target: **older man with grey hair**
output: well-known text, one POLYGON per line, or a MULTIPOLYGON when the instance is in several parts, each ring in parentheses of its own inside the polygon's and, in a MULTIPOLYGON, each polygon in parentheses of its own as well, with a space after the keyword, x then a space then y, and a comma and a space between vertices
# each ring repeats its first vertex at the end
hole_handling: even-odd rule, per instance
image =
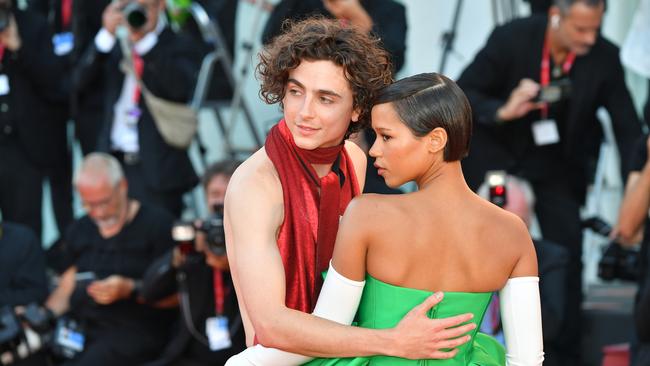
POLYGON ((164 344, 167 330, 174 315, 144 302, 138 293, 140 280, 151 261, 172 246, 171 229, 173 217, 165 211, 128 198, 128 185, 119 162, 111 155, 100 153, 91 153, 85 158, 74 177, 74 185, 78 192, 87 215, 75 221, 66 232, 64 243, 65 270, 57 287, 45 304, 57 315, 66 313, 86 326, 84 350, 65 365, 136 365, 152 359, 164 344))

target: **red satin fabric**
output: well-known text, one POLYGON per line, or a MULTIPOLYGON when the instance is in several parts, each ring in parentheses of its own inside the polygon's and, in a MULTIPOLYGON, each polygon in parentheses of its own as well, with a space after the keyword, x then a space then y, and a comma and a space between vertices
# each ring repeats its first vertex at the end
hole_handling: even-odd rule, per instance
POLYGON ((265 144, 265 150, 278 172, 283 189, 284 211, 284 221, 279 231, 278 244, 284 265, 286 281, 286 307, 305 312, 311 312, 315 305, 322 283, 321 272, 327 269, 332 254, 340 217, 352 198, 360 193, 357 180, 351 159, 342 145, 331 148, 323 148, 309 151, 298 148, 284 120, 282 120, 270 131, 265 144), (333 171, 320 179, 311 164, 333 163, 338 159, 339 172, 343 179, 333 171))

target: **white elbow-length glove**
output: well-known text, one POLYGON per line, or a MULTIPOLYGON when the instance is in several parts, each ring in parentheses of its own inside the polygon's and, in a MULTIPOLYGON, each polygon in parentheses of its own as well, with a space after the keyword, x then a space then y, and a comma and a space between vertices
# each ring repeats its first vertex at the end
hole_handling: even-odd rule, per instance
MULTIPOLYGON (((329 270, 321 290, 313 315, 345 325, 351 325, 357 310, 366 281, 353 281, 336 272, 330 261, 329 270)), ((242 352, 230 358, 224 366, 296 366, 310 361, 312 357, 292 353, 273 348, 269 348, 258 344, 248 348, 242 352)))
POLYGON ((540 301, 538 277, 519 277, 509 279, 504 287, 500 292, 500 308, 506 345, 506 360, 508 366, 541 366, 544 359, 540 301))

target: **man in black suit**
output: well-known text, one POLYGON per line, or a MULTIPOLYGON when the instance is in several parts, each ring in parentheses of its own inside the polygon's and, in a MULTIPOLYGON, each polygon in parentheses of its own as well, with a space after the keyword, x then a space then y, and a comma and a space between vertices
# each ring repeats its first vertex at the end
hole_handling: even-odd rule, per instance
POLYGON ((105 78, 105 96, 103 106, 103 124, 98 145, 98 150, 110 152, 121 161, 130 184, 130 195, 144 202, 150 202, 166 208, 178 217, 182 209, 182 194, 196 184, 197 179, 186 150, 173 147, 164 141, 145 102, 133 73, 124 73, 120 68, 122 54, 119 41, 115 35, 119 26, 124 26, 128 32, 128 41, 133 50, 133 63, 143 82, 152 94, 169 101, 188 102, 194 89, 199 58, 192 40, 178 35, 168 28, 160 16, 165 6, 164 0, 135 0, 110 3, 103 13, 103 25, 92 44, 82 57, 78 67, 75 82, 80 93, 92 90, 93 83, 99 78, 105 78), (147 21, 140 27, 134 27, 125 22, 123 10, 126 5, 135 2, 144 7, 147 21))
POLYGON ((621 157, 622 171, 628 172, 632 144, 641 132, 640 124, 625 83, 617 47, 602 37, 599 31, 604 9, 604 0, 555 0, 548 17, 540 16, 517 20, 495 29, 484 47, 457 81, 468 97, 475 115, 474 132, 470 156, 463 162, 464 175, 474 190, 481 182, 487 170, 502 169, 523 177, 531 183, 537 200, 535 209, 543 237, 566 247, 571 255, 566 292, 567 300, 566 322, 556 345, 568 357, 566 364, 578 364, 580 329, 582 231, 581 233, 579 209, 584 197, 591 163, 595 160, 601 139, 601 130, 595 114, 599 107, 605 107, 609 112, 621 157), (555 93, 570 84, 570 97, 565 93, 551 95, 546 88, 541 95, 557 101, 546 103, 536 100, 541 88, 556 84, 555 93))
POLYGON ((41 229, 42 169, 52 166, 57 159, 52 153, 50 136, 60 132, 63 127, 49 122, 48 112, 53 103, 65 102, 66 97, 61 83, 65 68, 65 61, 55 56, 46 20, 37 14, 16 9, 9 0, 1 0, 0 6, 10 13, 8 23, 0 33, 0 157, 0 210, 4 219, 28 225, 40 237, 41 229))

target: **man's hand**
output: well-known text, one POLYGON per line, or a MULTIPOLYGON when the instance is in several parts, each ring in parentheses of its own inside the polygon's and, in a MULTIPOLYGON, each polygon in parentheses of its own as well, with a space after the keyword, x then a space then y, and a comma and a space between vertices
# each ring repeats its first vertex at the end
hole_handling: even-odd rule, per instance
POLYGON ((528 114, 530 111, 541 108, 544 104, 542 103, 536 103, 531 100, 538 95, 540 89, 540 85, 531 79, 522 79, 519 84, 511 93, 506 103, 497 110, 497 120, 506 122, 514 120, 522 117, 528 114))
POLYGON ((443 294, 438 292, 410 311, 393 330, 393 336, 397 343, 396 350, 394 356, 411 359, 444 359, 453 358, 458 352, 457 347, 469 341, 471 337, 465 334, 477 327, 474 323, 459 325, 473 319, 473 314, 465 314, 443 319, 429 319, 426 313, 443 299, 443 294))
POLYGON ((349 21, 363 32, 366 33, 372 29, 373 24, 372 19, 360 3, 359 0, 323 0, 323 4, 326 10, 338 19, 344 19, 349 21))
POLYGON ((87 289, 88 294, 99 304, 106 305, 111 304, 122 299, 128 298, 131 294, 135 286, 134 280, 118 275, 112 275, 103 280, 95 281, 90 284, 87 289))
POLYGON ((17 24, 15 18, 12 13, 10 17, 9 26, 5 30, 0 33, 0 44, 4 45, 9 51, 15 52, 20 49, 22 44, 17 24))
POLYGON ((124 23, 124 19, 122 11, 122 7, 124 6, 124 0, 119 2, 111 2, 105 9, 102 15, 102 27, 113 35, 115 35, 118 26, 124 23))

